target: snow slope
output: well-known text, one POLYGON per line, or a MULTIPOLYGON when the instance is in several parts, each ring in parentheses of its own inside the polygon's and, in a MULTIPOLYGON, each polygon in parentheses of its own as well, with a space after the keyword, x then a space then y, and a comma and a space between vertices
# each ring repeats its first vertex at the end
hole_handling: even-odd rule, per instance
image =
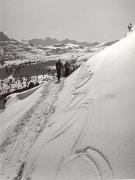
POLYGON ((55 113, 49 119, 51 126, 46 127, 33 147, 30 154, 23 171, 23 179, 41 180, 45 179, 50 180, 55 179, 62 180, 81 179, 85 180, 90 179, 109 179, 113 178, 117 179, 135 178, 135 129, 135 83, 134 79, 135 75, 135 32, 127 37, 99 53, 91 58, 85 63, 73 74, 66 80, 64 90, 59 94, 59 99, 56 103, 55 113))
POLYGON ((8 100, 6 104, 6 109, 2 112, 4 113, 0 113, 0 134, 11 124, 25 114, 26 111, 32 107, 39 98, 40 97, 40 93, 42 85, 37 87, 36 87, 21 93, 10 94, 12 95, 8 96, 8 100), (38 91, 35 90, 39 89, 38 90, 38 91))
POLYGON ((45 86, 38 89, 32 89, 26 92, 14 96, 16 97, 11 97, 11 101, 9 98, 5 114, 4 112, 0 115, 4 117, 4 120, 0 117, 1 126, 5 128, 0 135, 0 180, 11 179, 18 179, 18 172, 20 175, 20 169, 22 165, 26 160, 31 148, 41 132, 45 128, 47 121, 49 117, 54 111, 54 103, 57 99, 59 91, 62 89, 64 81, 63 80, 60 84, 56 83, 56 84, 50 80, 43 85, 45 86), (16 100, 16 106, 14 105, 16 100), (10 117, 12 117, 11 119, 10 121, 10 117))
POLYGON ((93 56, 87 61, 76 71, 64 81, 59 84, 50 81, 46 84, 38 101, 30 110, 22 120, 24 123, 22 131, 15 135, 15 128, 11 128, 3 140, 0 145, 0 176, 2 180, 10 179, 35 180, 77 180, 100 179, 124 179, 135 178, 135 129, 135 83, 134 79, 135 75, 135 31, 116 43, 93 56), (10 139, 12 134, 13 140, 10 139), (9 144, 9 138, 11 142, 9 144))

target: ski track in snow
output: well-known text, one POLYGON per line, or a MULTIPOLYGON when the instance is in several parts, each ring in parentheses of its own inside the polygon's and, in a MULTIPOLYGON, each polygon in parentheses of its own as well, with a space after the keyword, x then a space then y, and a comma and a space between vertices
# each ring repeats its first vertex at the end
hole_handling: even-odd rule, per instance
POLYGON ((74 88, 77 89, 78 89, 84 85, 91 79, 93 74, 90 69, 90 66, 88 65, 82 65, 78 73, 77 79, 76 77, 75 80, 73 83, 74 88))
MULTIPOLYGON (((72 179, 72 172, 71 175, 69 175, 67 169, 69 167, 73 167, 74 169, 75 164, 77 165, 79 160, 81 160, 82 161, 84 165, 88 165, 89 169, 89 178, 87 179, 91 179, 91 171, 95 172, 94 173, 94 177, 92 178, 99 180, 104 180, 113 179, 113 172, 110 164, 106 157, 98 150, 92 147, 88 146, 89 147, 85 147, 87 148, 77 150, 75 153, 66 160, 64 161, 62 158, 60 166, 56 175, 56 179, 60 180, 64 178, 62 177, 65 176, 65 180, 72 179)), ((81 180, 80 178, 76 178, 76 179, 80 179, 81 180)), ((70 170, 72 171, 72 169, 70 170)), ((74 170, 73 171, 74 173, 74 170)))
MULTIPOLYGON (((62 156, 61 158, 62 160, 60 161, 58 169, 56 173, 56 179, 62 179, 64 178, 65 180, 69 179, 73 179, 76 177, 70 177, 73 175, 70 176, 68 170, 68 163, 71 168, 80 158, 85 162, 82 162, 86 164, 90 167, 89 171, 90 175, 89 177, 91 180, 91 169, 93 169, 95 175, 94 176, 95 179, 101 179, 99 180, 108 179, 113 179, 113 172, 110 164, 107 158, 98 150, 94 148, 89 146, 84 148, 85 149, 79 149, 80 146, 83 140, 86 135, 91 122, 93 117, 94 109, 93 99, 85 99, 86 96, 89 91, 89 89, 82 88, 92 77, 93 74, 88 70, 91 69, 87 66, 81 68, 79 73, 73 84, 74 88, 74 91, 73 91, 71 100, 67 106, 66 105, 65 112, 68 112, 73 111, 78 112, 75 110, 83 110, 86 115, 84 121, 83 119, 83 124, 79 133, 74 142, 70 152, 69 158, 65 160, 62 156)), ((70 122, 69 121, 59 128, 59 133, 54 139, 65 132, 67 130, 74 125, 74 122, 77 123, 77 120, 73 121, 69 126, 66 125, 70 122), (64 130, 63 131, 63 126, 66 126, 64 130)))
POLYGON ((0 143, 0 179, 3 180, 12 179, 16 178, 20 170, 20 168, 24 162, 26 160, 32 146, 38 137, 40 133, 45 127, 48 119, 55 109, 54 104, 57 99, 58 95, 58 94, 62 89, 64 85, 64 80, 61 81, 61 82, 57 84, 51 81, 47 82, 45 85, 41 96, 34 106, 28 111, 26 113, 23 117, 10 125, 10 126, 7 130, 6 135, 2 141, 0 143), (11 176, 10 174, 12 174, 12 178, 11 176))

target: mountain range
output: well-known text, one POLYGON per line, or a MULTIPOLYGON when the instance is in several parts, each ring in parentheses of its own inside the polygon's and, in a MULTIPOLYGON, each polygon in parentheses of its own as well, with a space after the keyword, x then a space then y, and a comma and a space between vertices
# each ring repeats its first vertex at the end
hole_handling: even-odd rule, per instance
MULTIPOLYGON (((43 46, 47 46, 59 44, 69 44, 67 43, 78 45, 87 47, 91 47, 101 45, 99 42, 95 42, 91 43, 87 42, 79 42, 75 40, 63 39, 65 40, 59 40, 55 38, 46 37, 45 39, 32 39, 28 41, 31 45, 34 44, 32 45, 43 46)), ((4 32, 0 32, 0 42, 7 41, 14 41, 18 42, 17 41, 8 37, 4 32)), ((109 46, 115 43, 116 42, 117 42, 117 40, 115 41, 111 41, 104 43, 104 46, 109 46)))
MULTIPOLYGON (((46 37, 45 39, 33 39, 29 40, 29 43, 32 43, 36 45, 48 46, 58 44, 65 44, 69 43, 77 45, 80 45, 88 47, 95 46, 99 44, 98 42, 91 43, 85 42, 79 42, 75 40, 63 39, 65 40, 59 40, 55 38, 46 37)), ((11 40, 4 32, 0 32, 0 41, 9 41, 11 40)))
POLYGON ((29 42, 34 44, 37 45, 48 46, 58 44, 65 44, 69 43, 73 44, 78 45, 89 47, 98 45, 100 43, 96 42, 92 43, 84 42, 79 42, 75 40, 63 39, 65 40, 60 40, 53 38, 48 37, 45 39, 35 39, 29 40, 29 42))

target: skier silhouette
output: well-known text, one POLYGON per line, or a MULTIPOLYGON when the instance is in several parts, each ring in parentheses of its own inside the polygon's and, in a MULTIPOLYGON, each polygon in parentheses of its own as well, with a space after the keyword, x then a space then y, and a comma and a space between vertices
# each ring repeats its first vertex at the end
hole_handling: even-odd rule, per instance
POLYGON ((131 22, 128 26, 129 33, 131 31, 133 26, 131 22))
POLYGON ((59 60, 56 64, 56 69, 58 81, 60 81, 61 76, 63 71, 63 65, 60 59, 59 60))
POLYGON ((64 63, 65 73, 65 77, 66 77, 70 75, 70 64, 67 60, 65 64, 64 63))

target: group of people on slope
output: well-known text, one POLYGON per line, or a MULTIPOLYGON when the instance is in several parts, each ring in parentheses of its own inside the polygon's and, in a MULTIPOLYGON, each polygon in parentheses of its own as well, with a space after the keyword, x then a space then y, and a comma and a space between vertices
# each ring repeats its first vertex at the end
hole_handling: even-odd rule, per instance
POLYGON ((70 64, 67 60, 66 62, 63 66, 63 64, 60 59, 59 60, 56 64, 56 68, 57 76, 58 81, 60 81, 61 76, 64 75, 66 77, 68 77, 70 74, 70 67, 71 69, 70 64))

